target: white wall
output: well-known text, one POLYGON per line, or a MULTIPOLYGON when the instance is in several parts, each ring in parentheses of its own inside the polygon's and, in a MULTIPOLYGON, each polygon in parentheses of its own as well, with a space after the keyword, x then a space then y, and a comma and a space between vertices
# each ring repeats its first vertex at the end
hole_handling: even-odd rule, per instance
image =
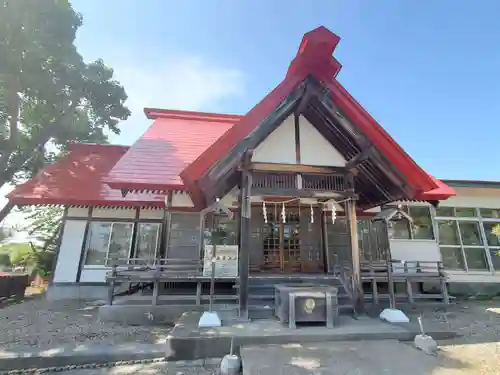
POLYGON ((55 271, 53 279, 54 282, 75 282, 78 270, 79 263, 85 231, 86 224, 86 220, 67 220, 65 224, 55 271))
POLYGON ((92 212, 92 218, 116 218, 117 220, 122 219, 134 219, 136 213, 135 208, 94 208, 92 212))
POLYGON ((500 189, 482 188, 455 188, 457 195, 441 202, 439 206, 448 207, 468 207, 491 208, 500 208, 500 189))
POLYGON ((190 197, 187 193, 181 192, 173 192, 172 197, 172 207, 194 207, 194 205, 190 197))
POLYGON ((296 164, 295 141, 295 133, 294 116, 291 115, 280 125, 264 140, 256 147, 253 153, 252 160, 254 162, 280 163, 289 164, 296 164))
POLYGON ((140 212, 140 219, 149 219, 162 220, 164 215, 164 210, 162 209, 141 209, 140 212))
POLYGON ((301 164, 307 165, 324 166, 344 167, 346 165, 346 161, 344 158, 330 143, 307 119, 300 115, 299 120, 300 146, 301 164))
MULTIPOLYGON (((343 157, 321 134, 305 117, 299 116, 300 147, 301 164, 307 165, 324 166, 336 166, 340 167, 345 166, 346 161, 343 157)), ((280 125, 264 140, 255 148, 252 159, 253 162, 281 163, 286 164, 296 164, 295 130, 294 119, 294 115, 291 115, 280 125)))
POLYGON ((87 207, 69 207, 67 212, 67 216, 70 217, 82 217, 86 218, 88 216, 89 208, 87 207))
MULTIPOLYGON (((391 239, 390 241, 391 255, 393 260, 410 261, 429 261, 436 262, 441 261, 441 255, 438 244, 436 240, 409 240, 391 239)), ((404 271, 404 265, 398 266, 394 266, 395 271, 404 271)), ((429 271, 437 271, 437 262, 435 270, 430 269, 429 271)), ((432 266, 428 264, 427 267, 432 266)), ((413 271, 410 268, 409 271, 413 271)))

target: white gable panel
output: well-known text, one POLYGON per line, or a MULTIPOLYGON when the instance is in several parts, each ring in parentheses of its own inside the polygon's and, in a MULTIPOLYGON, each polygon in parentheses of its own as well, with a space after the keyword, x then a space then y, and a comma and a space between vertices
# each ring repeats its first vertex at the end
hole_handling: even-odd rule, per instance
POLYGON ((256 147, 253 153, 252 160, 254 162, 276 163, 291 164, 296 164, 295 141, 295 137, 294 116, 291 115, 281 124, 265 139, 256 147))
POLYGON ((324 166, 343 167, 347 164, 344 158, 330 143, 307 119, 300 115, 299 121, 300 137, 300 142, 301 164, 307 165, 324 166))

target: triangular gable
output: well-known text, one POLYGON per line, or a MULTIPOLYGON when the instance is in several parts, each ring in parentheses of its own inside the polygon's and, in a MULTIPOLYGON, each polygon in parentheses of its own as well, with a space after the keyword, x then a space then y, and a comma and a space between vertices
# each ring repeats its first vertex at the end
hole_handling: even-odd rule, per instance
MULTIPOLYGON (((267 96, 236 124, 192 163, 181 172, 180 176, 189 188, 201 197, 201 192, 197 183, 206 172, 220 159, 229 154, 232 149, 241 142, 260 126, 265 119, 272 114, 283 100, 288 96, 309 76, 313 76, 325 88, 329 90, 330 99, 346 118, 360 130, 366 137, 384 156, 394 167, 405 176, 408 185, 414 192, 414 198, 418 198, 427 192, 434 191, 443 187, 415 163, 411 158, 359 104, 352 97, 335 78, 340 68, 340 64, 331 56, 340 38, 323 27, 320 27, 305 35, 303 39, 296 57, 292 62, 285 79, 267 96)), ((446 191, 451 194, 453 189, 446 191)))
MULTIPOLYGON (((345 167, 346 161, 342 154, 302 115, 299 118, 299 127, 298 131, 300 135, 299 143, 300 155, 300 164, 308 165, 332 167, 345 167)), ((287 118, 266 138, 254 149, 251 162, 292 164, 297 164, 296 154, 295 121, 293 113, 287 118)))

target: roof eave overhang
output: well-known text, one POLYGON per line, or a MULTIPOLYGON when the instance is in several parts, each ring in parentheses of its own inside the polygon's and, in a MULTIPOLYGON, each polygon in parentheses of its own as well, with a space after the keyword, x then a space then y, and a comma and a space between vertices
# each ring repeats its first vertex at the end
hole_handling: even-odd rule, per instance
POLYGON ((187 189, 185 185, 181 184, 170 184, 148 183, 126 181, 106 180, 103 182, 113 189, 138 192, 151 193, 161 193, 174 190, 177 191, 186 191, 187 189))
POLYGON ((14 196, 9 198, 10 202, 16 205, 30 205, 34 206, 39 205, 79 206, 99 206, 130 207, 146 207, 165 208, 165 202, 159 201, 142 201, 106 200, 88 200, 66 199, 61 199, 38 197, 18 197, 14 196))

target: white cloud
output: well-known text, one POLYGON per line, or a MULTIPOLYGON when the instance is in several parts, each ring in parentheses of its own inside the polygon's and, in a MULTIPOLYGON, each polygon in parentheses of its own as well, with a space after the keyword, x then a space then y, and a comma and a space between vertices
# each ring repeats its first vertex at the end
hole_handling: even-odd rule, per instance
POLYGON ((112 141, 129 144, 136 140, 146 129, 150 122, 145 117, 143 111, 144 107, 152 107, 168 109, 195 110, 208 111, 213 107, 227 99, 244 94, 244 76, 239 70, 218 66, 202 58, 194 57, 179 57, 167 61, 163 64, 155 63, 154 67, 148 64, 131 66, 125 65, 114 66, 116 77, 125 88, 129 98, 126 103, 132 112, 132 116, 126 121, 119 124, 122 134, 118 137, 111 137, 112 141))

